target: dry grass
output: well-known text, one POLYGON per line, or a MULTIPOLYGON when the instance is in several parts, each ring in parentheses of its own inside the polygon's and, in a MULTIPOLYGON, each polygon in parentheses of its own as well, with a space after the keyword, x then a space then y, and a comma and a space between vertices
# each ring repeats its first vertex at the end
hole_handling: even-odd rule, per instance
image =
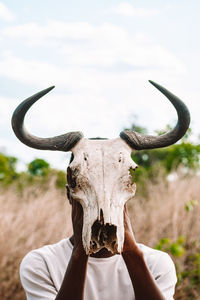
MULTIPOLYGON (((67 236, 71 233, 70 208, 66 200, 65 191, 61 192, 55 189, 53 180, 46 190, 39 190, 27 189, 23 195, 17 195, 15 190, 10 189, 6 191, 2 191, 0 197, 0 271, 0 299, 5 300, 24 300, 25 296, 20 284, 18 272, 20 262, 24 255, 32 249, 40 247, 45 244, 54 243, 67 236)), ((138 241, 150 246, 155 246, 161 238, 168 237, 175 241, 181 235, 185 236, 188 248, 199 240, 200 234, 200 205, 196 205, 192 211, 185 211, 185 204, 194 199, 200 203, 200 185, 198 176, 190 179, 184 179, 171 182, 167 186, 161 182, 156 185, 149 184, 149 199, 143 199, 137 196, 133 202, 129 204, 129 209, 136 238, 138 241)), ((184 281, 181 289, 178 287, 176 299, 189 299, 183 291, 187 283, 184 281)), ((200 299, 199 294, 196 294, 193 299, 200 299)), ((197 293, 195 289, 192 297, 197 293)))
POLYGON ((45 244, 54 243, 65 237, 70 235, 71 230, 70 207, 66 200, 65 191, 62 193, 54 187, 55 185, 51 182, 47 191, 42 191, 38 190, 35 192, 31 189, 26 190, 23 196, 17 195, 14 190, 9 190, 6 192, 1 193, 0 200, 0 245, 0 299, 5 300, 22 300, 26 298, 20 284, 18 272, 20 262, 24 255, 32 249, 35 249, 44 245, 45 244))
POLYGON ((148 198, 146 199, 136 196, 135 200, 131 203, 129 203, 129 209, 136 238, 137 241, 148 245, 154 247, 161 238, 166 237, 172 238, 172 240, 177 240, 178 237, 182 235, 186 238, 188 244, 190 245, 198 239, 200 242, 200 177, 189 178, 180 179, 167 183, 161 182, 155 185, 148 183, 148 198), (190 212, 185 209, 186 204, 194 200, 196 204, 190 212))
POLYGON ((176 288, 175 300, 187 300, 191 299, 200 300, 200 263, 192 263, 191 258, 193 255, 200 254, 200 177, 198 177, 179 179, 168 184, 161 182, 155 185, 148 183, 148 195, 147 200, 138 196, 132 203, 129 203, 129 210, 135 235, 137 241, 145 244, 151 247, 155 247, 162 238, 169 238, 173 244, 181 236, 183 236, 185 240, 184 246, 186 250, 185 254, 180 257, 172 257, 179 274, 183 273, 187 274, 185 278, 179 278, 179 282, 176 288), (190 211, 186 211, 186 205, 193 202, 194 204, 190 211), (196 284, 191 285, 191 278, 192 280, 196 277, 196 284), (198 272, 198 279, 197 277, 195 272, 198 272))

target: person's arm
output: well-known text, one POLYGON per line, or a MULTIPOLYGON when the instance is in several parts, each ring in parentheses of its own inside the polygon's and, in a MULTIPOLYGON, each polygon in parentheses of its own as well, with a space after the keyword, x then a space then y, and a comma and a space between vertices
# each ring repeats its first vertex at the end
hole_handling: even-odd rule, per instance
POLYGON ((123 250, 122 255, 128 270, 133 286, 136 300, 166 300, 159 289, 155 280, 149 270, 146 264, 144 259, 143 254, 140 250, 137 245, 133 234, 131 225, 129 217, 128 217, 126 208, 125 206, 124 217, 125 237, 123 250))
POLYGON ((85 252, 84 249, 77 249, 72 252, 71 260, 70 258, 70 260, 60 289, 57 295, 56 300, 65 300, 67 299, 72 300, 76 299, 77 300, 83 300, 85 280, 86 274, 87 265, 88 257, 85 252))
POLYGON ((74 233, 73 238, 73 243, 74 245, 72 253, 65 275, 60 289, 55 299, 56 300, 84 300, 84 290, 86 274, 87 268, 88 256, 85 251, 82 244, 82 232, 83 214, 81 205, 76 201, 72 201, 72 217, 74 233))

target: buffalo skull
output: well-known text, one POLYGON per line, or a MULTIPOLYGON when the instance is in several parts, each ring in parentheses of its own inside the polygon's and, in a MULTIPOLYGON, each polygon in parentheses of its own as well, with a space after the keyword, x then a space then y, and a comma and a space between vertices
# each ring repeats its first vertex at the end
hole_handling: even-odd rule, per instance
POLYGON ((134 170, 138 167, 131 158, 131 152, 135 150, 150 149, 164 147, 171 145, 178 141, 185 133, 189 127, 190 119, 189 111, 184 103, 178 98, 166 89, 154 82, 150 81, 156 88, 166 96, 176 109, 178 116, 178 120, 177 124, 173 130, 160 136, 142 135, 133 131, 124 131, 120 133, 120 137, 112 140, 100 139, 86 139, 81 132, 71 132, 58 136, 50 138, 39 138, 30 134, 24 127, 24 117, 29 108, 39 99, 50 91, 53 87, 44 90, 23 101, 16 109, 13 114, 12 121, 12 126, 15 133, 19 140, 28 146, 33 148, 45 150, 72 151, 73 155, 73 159, 68 167, 67 174, 69 187, 72 197, 82 205, 83 209, 83 226, 82 239, 84 248, 87 254, 98 252, 103 246, 114 253, 121 253, 124 240, 124 235, 123 212, 125 203, 133 197, 135 193, 136 187, 132 180, 130 173, 130 169, 134 170))

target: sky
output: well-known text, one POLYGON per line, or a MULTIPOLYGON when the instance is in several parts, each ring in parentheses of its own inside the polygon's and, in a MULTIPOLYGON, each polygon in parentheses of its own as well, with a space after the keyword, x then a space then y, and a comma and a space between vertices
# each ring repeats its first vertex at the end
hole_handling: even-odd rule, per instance
POLYGON ((41 151, 27 147, 18 140, 12 131, 10 123, 13 111, 20 102, 39 91, 53 85, 57 86, 50 93, 36 103, 27 114, 25 125, 32 134, 42 137, 49 137, 62 134, 71 131, 82 131, 85 137, 100 137, 114 138, 119 136, 120 131, 131 126, 134 121, 142 126, 147 127, 150 133, 157 129, 163 129, 168 124, 174 125, 177 119, 175 110, 163 95, 154 88, 148 81, 150 79, 162 85, 183 100, 189 108, 191 115, 191 127, 196 137, 200 132, 200 123, 199 119, 200 105, 200 86, 199 82, 200 56, 200 41, 199 37, 200 27, 200 1, 172 0, 109 1, 83 0, 64 1, 42 0, 27 1, 23 0, 13 1, 0 1, 0 151, 19 158, 19 169, 24 169, 27 163, 38 157, 47 160, 53 167, 65 170, 68 163, 69 154, 63 152, 41 151))

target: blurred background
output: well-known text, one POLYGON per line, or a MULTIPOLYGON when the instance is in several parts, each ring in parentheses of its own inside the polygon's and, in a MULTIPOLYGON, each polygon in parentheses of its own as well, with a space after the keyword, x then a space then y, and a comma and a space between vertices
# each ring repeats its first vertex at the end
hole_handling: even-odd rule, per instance
POLYGON ((140 167, 132 176, 137 185, 137 193, 134 201, 129 204, 132 223, 137 241, 169 253, 176 265, 178 280, 175 299, 200 299, 200 134, 200 123, 199 119, 200 101, 199 69, 200 65, 200 21, 199 17, 200 1, 164 1, 159 0, 121 1, 64 1, 40 0, 31 1, 20 0, 16 1, 0 1, 0 77, 1 81, 0 96, 0 280, 0 299, 26 299, 19 280, 18 272, 20 261, 27 252, 48 243, 53 243, 71 234, 70 208, 66 200, 65 191, 66 178, 65 172, 69 159, 69 153, 42 151, 29 148, 19 142, 12 131, 10 123, 13 111, 20 102, 35 93, 52 85, 57 87, 32 107, 26 118, 26 126, 31 133, 44 138, 72 131, 82 131, 86 137, 118 137, 121 130, 129 128, 142 133, 159 134, 167 131, 175 125, 177 119, 175 110, 165 98, 152 86, 148 83, 148 79, 153 80, 167 88, 185 102, 191 113, 191 127, 187 134, 175 145, 159 150, 133 152, 132 157, 140 167))

